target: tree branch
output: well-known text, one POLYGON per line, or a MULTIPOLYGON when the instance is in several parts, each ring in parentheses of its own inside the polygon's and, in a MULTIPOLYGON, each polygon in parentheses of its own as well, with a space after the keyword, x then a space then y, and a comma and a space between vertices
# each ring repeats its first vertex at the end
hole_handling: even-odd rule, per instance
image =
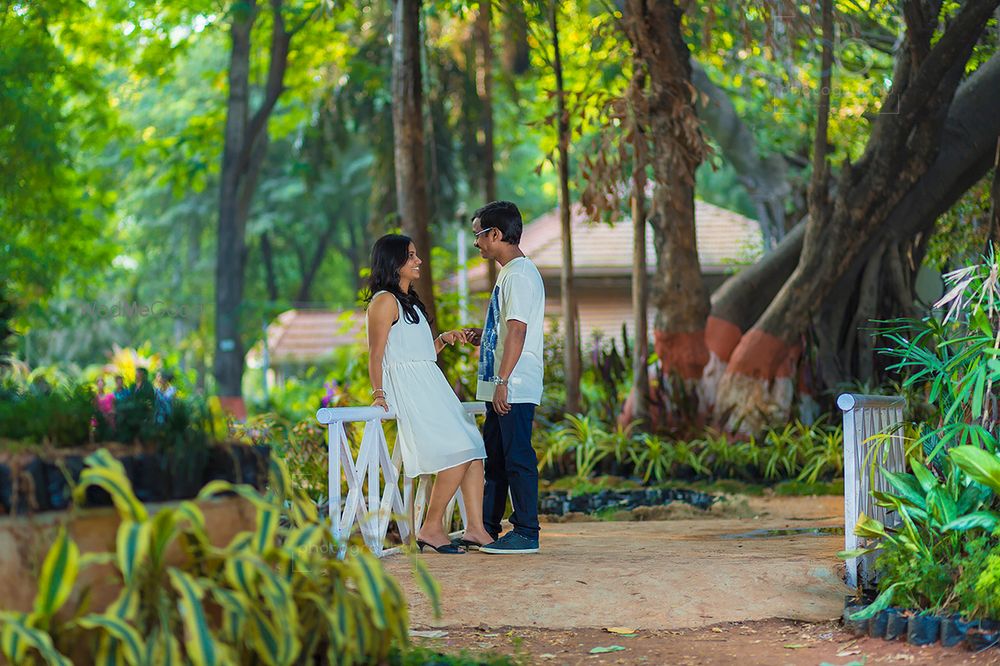
POLYGON ((984 175, 992 163, 997 138, 1000 134, 1000 115, 995 110, 1000 107, 1000 52, 981 66, 959 87, 944 125, 940 150, 922 178, 917 181, 892 212, 884 226, 886 232, 898 239, 907 239, 927 228, 963 193, 984 175))
POLYGON ((930 42, 937 20, 936 13, 928 17, 929 9, 922 0, 910 0, 903 5, 902 12, 909 37, 909 49, 912 66, 918 69, 926 58, 930 51, 930 42))
POLYGON ((925 61, 916 69, 912 83, 907 89, 900 100, 900 121, 903 126, 909 125, 913 119, 926 105, 947 75, 960 62, 966 62, 994 9, 1000 4, 1000 0, 968 0, 961 8, 957 16, 927 56, 925 61))
POLYGON ((332 215, 328 220, 327 226, 316 243, 313 255, 303 275, 296 301, 302 303, 308 302, 312 286, 326 252, 333 233, 336 228, 336 218, 332 215))
POLYGON ((830 96, 832 81, 833 51, 833 0, 822 0, 822 42, 820 94, 817 103, 817 122, 814 139, 813 152, 813 171, 808 194, 810 215, 815 219, 825 219, 828 199, 827 158, 828 127, 830 111, 830 96))
POLYGON ((284 19, 281 12, 283 0, 271 0, 272 16, 272 34, 268 74, 265 86, 265 96, 260 106, 254 113, 250 121, 245 143, 238 162, 241 171, 245 171, 248 167, 254 143, 267 123, 268 119, 284 89, 284 77, 287 66, 291 34, 285 30, 284 19))
POLYGON ((699 63, 692 61, 692 82, 698 92, 698 115, 707 131, 719 145, 723 155, 733 167, 757 208, 758 220, 764 235, 766 248, 770 249, 786 235, 785 218, 785 203, 792 190, 787 177, 787 162, 781 155, 775 154, 761 157, 753 134, 738 115, 728 93, 714 83, 699 63))

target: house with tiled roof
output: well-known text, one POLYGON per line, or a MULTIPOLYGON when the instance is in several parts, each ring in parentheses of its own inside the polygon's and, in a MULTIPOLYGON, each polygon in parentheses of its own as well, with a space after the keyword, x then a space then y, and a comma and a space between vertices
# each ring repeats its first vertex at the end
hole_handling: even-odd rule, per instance
MULTIPOLYGON (((580 321, 581 338, 585 347, 598 334, 608 337, 620 337, 623 324, 632 337, 634 320, 631 298, 633 229, 628 216, 610 223, 592 223, 580 205, 574 205, 571 213, 574 277, 580 321)), ((704 282, 710 294, 740 265, 754 260, 760 253, 763 241, 759 225, 755 220, 698 199, 694 204, 698 252, 704 282)), ((546 314, 561 317, 561 299, 560 280, 562 261, 562 238, 558 207, 524 225, 520 247, 539 269, 546 287, 546 314)), ((484 298, 491 288, 485 262, 475 261, 468 275, 470 291, 484 298)), ((656 263, 652 229, 647 225, 646 246, 647 274, 653 276, 656 263)), ((649 320, 652 326, 653 308, 649 320)))
MULTIPOLYGON (((270 370, 269 381, 281 383, 288 377, 296 375, 303 369, 327 358, 338 348, 356 346, 360 349, 366 345, 364 312, 352 310, 292 309, 282 313, 267 328, 267 364, 270 370)), ((263 341, 259 341, 246 355, 247 367, 262 368, 265 362, 263 341)))

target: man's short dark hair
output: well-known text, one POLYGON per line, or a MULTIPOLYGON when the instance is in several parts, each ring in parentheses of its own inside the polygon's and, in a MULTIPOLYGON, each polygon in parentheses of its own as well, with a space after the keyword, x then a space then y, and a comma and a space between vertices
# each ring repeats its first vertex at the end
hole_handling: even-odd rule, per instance
POLYGON ((501 231, 503 241, 514 245, 519 244, 521 238, 523 225, 521 214, 518 208, 512 201, 492 201, 475 211, 472 220, 479 219, 481 229, 495 228, 501 231))

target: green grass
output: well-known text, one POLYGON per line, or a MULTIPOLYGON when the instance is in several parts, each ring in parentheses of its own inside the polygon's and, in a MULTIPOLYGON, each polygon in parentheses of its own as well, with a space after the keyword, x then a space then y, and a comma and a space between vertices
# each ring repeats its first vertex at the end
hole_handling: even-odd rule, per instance
POLYGON ((568 476, 550 481, 542 479, 540 486, 540 491, 554 491, 559 490, 568 491, 571 496, 592 493, 607 489, 622 490, 640 489, 644 486, 639 482, 621 477, 606 475, 582 480, 574 476, 568 476))
POLYGON ((412 646, 403 651, 395 651, 390 656, 388 662, 391 666, 518 666, 521 662, 509 656, 486 652, 482 653, 474 653, 467 650, 463 650, 456 654, 446 654, 427 647, 412 646))
POLYGON ((762 496, 767 485, 748 482, 736 479, 717 479, 715 480, 675 480, 656 485, 655 488, 693 490, 713 494, 757 496, 762 496))
POLYGON ((844 491, 844 483, 843 479, 835 479, 828 482, 821 482, 821 481, 810 483, 793 480, 787 480, 779 483, 773 487, 775 495, 782 496, 801 496, 824 495, 843 495, 844 491))
MULTIPOLYGON (((773 484, 753 483, 735 479, 717 479, 715 480, 673 480, 647 487, 659 489, 688 489, 718 495, 741 495, 758 497, 764 495, 769 488, 777 496, 842 495, 844 490, 843 480, 809 482, 793 480, 785 480, 773 484)), ((620 490, 641 489, 643 485, 637 481, 620 477, 606 475, 584 480, 569 476, 549 481, 545 480, 540 482, 540 491, 567 490, 571 496, 596 492, 607 489, 620 490)))

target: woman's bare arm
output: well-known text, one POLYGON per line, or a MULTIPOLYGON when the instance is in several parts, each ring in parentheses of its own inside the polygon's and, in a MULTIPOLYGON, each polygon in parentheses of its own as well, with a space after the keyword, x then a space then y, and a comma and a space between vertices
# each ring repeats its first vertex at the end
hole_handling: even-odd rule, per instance
POLYGON ((398 308, 395 297, 388 292, 375 297, 369 305, 368 312, 368 318, 369 378, 377 404, 379 397, 385 398, 382 384, 383 376, 383 359, 390 329, 393 324, 398 317, 398 308))

